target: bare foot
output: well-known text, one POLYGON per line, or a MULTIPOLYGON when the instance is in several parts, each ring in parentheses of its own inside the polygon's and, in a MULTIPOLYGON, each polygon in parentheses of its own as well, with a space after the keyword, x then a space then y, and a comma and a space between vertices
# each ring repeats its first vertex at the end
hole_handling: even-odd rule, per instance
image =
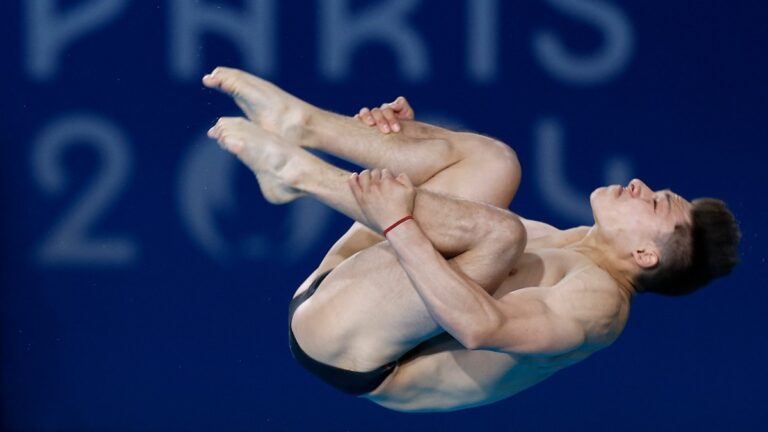
POLYGON ((251 121, 268 131, 294 143, 299 143, 312 114, 319 110, 311 105, 293 96, 271 83, 262 79, 237 69, 222 67, 217 67, 213 72, 203 77, 202 82, 207 87, 217 89, 231 96, 251 121))
POLYGON ((235 155, 255 173, 263 195, 268 201, 274 204, 283 204, 294 200, 303 194, 289 185, 298 173, 302 161, 299 153, 301 149, 282 140, 278 137, 244 118, 220 118, 216 125, 209 130, 208 136, 217 140, 222 147, 235 155))

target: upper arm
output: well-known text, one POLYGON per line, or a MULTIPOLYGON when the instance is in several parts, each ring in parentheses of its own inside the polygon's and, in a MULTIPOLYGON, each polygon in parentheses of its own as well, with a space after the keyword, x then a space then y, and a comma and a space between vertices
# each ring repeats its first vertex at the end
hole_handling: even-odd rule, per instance
POLYGON ((554 355, 573 351, 585 343, 586 339, 586 332, 584 326, 577 320, 560 311, 556 311, 545 299, 538 295, 533 293, 531 289, 525 289, 511 293, 498 301, 498 305, 501 310, 501 321, 479 338, 477 349, 483 349, 506 352, 517 354, 535 354, 554 355))

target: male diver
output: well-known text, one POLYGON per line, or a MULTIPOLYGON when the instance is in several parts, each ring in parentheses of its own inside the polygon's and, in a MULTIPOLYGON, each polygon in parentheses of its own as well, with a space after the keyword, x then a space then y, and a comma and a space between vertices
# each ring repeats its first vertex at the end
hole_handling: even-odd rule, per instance
POLYGON ((733 216, 722 201, 711 199, 689 201, 669 190, 655 191, 636 178, 627 185, 597 188, 590 196, 595 225, 562 230, 518 217, 507 209, 518 188, 521 175, 519 163, 511 147, 484 136, 454 132, 411 120, 411 111, 404 99, 378 110, 361 112, 357 120, 323 111, 252 75, 234 69, 218 68, 203 78, 203 84, 231 95, 248 118, 221 118, 208 134, 255 172, 265 198, 275 204, 288 202, 306 193, 357 221, 329 250, 317 269, 299 287, 289 307, 289 343, 295 358, 307 369, 340 390, 399 411, 448 411, 491 403, 514 395, 614 342, 626 324, 633 297, 642 292, 683 296, 728 273, 736 263, 740 234, 733 216), (369 168, 356 175, 326 163, 301 147, 317 149, 369 168))

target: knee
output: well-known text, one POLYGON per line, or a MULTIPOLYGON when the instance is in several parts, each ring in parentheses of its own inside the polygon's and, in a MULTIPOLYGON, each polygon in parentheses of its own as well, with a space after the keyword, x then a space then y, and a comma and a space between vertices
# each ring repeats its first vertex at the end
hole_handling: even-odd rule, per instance
POLYGON ((518 187, 521 179, 521 166, 516 152, 509 146, 501 141, 493 140, 489 140, 488 149, 485 156, 489 158, 489 164, 494 173, 507 180, 513 184, 516 191, 518 187))
POLYGON ((517 154, 510 146, 503 142, 498 140, 482 136, 473 136, 471 144, 467 148, 468 152, 465 157, 474 159, 478 164, 482 166, 484 172, 498 180, 497 182, 506 184, 513 194, 517 191, 521 180, 521 166, 517 154))
POLYGON ((501 141, 490 137, 474 134, 462 133, 458 139, 462 144, 462 149, 465 157, 481 159, 489 163, 508 169, 517 169, 519 166, 517 155, 513 148, 501 141))

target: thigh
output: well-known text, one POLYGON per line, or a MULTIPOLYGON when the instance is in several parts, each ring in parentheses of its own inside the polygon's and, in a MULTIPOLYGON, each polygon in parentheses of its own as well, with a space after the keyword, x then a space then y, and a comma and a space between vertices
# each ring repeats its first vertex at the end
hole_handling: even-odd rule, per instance
MULTIPOLYGON (((399 263, 395 253, 387 242, 381 242, 346 259, 327 276, 315 293, 296 310, 292 324, 293 331, 298 342, 310 356, 321 362, 345 369, 361 371, 371 370, 399 358, 406 352, 423 341, 443 332, 439 324, 435 321, 405 272, 399 263)), ((499 275, 506 272, 501 266, 493 266, 493 259, 482 253, 474 254, 470 251, 447 261, 453 270, 473 280, 504 280, 499 275)), ((482 285, 490 294, 498 286, 482 285)))
POLYGON ((414 135, 446 140, 460 156, 458 162, 440 171, 419 186, 431 191, 455 196, 463 199, 487 203, 503 209, 508 208, 519 187, 521 179, 521 167, 516 154, 511 147, 500 141, 478 134, 462 132, 455 132, 418 122, 404 122, 403 133, 410 132, 414 135))
POLYGON ((321 274, 336 267, 346 259, 352 256, 358 252, 381 242, 384 238, 359 222, 355 222, 334 244, 328 251, 318 266, 305 280, 299 287, 294 294, 295 297, 307 289, 312 282, 321 274))
POLYGON ((345 369, 361 371, 372 370, 397 358, 411 346, 418 343, 418 338, 425 333, 437 334, 441 331, 428 312, 388 244, 384 242, 363 250, 340 263, 323 281, 314 294, 296 309, 291 326, 297 340, 304 351, 318 361, 345 369))

